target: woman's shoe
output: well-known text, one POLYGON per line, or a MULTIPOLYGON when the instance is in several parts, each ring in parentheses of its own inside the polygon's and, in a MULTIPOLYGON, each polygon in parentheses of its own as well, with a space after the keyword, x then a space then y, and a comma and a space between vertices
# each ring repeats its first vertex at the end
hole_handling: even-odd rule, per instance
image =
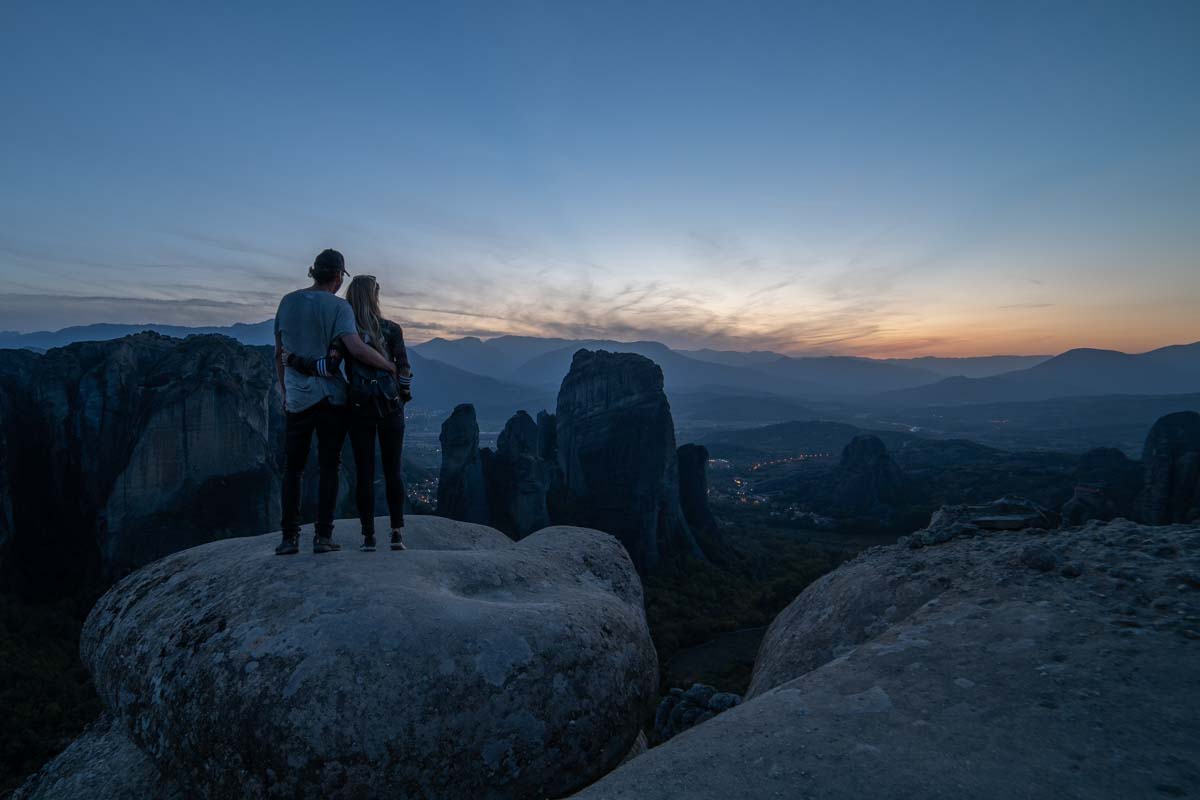
POLYGON ((391 533, 391 541, 390 546, 391 550, 398 551, 405 550, 407 549, 402 539, 401 531, 398 529, 393 529, 391 533))
POLYGON ((364 536, 363 542, 359 549, 362 552, 376 552, 376 540, 374 535, 364 536))
POLYGON ((319 554, 341 551, 341 545, 334 542, 328 537, 319 537, 315 536, 313 540, 313 554, 319 554))

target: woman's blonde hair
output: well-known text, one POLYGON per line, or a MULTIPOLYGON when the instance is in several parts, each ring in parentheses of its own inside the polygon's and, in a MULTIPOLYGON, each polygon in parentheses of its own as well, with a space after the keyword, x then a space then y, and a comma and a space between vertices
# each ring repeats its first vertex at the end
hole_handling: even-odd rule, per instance
POLYGON ((368 337, 370 345, 386 358, 390 358, 382 335, 381 314, 379 303, 379 286, 375 277, 370 275, 358 275, 352 279, 346 293, 346 298, 353 310, 360 335, 368 337))

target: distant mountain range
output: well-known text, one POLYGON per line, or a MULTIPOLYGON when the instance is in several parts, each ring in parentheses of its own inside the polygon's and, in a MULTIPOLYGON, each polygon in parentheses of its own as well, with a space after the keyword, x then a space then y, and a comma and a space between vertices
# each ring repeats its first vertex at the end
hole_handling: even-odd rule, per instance
POLYGON ((246 345, 265 345, 274 343, 274 329, 272 319, 253 324, 239 323, 229 326, 210 326, 196 327, 156 324, 141 324, 135 325, 102 323, 64 328, 57 331, 42 331, 22 334, 14 331, 0 331, 0 349, 25 349, 43 351, 81 341, 106 341, 149 330, 168 336, 184 338, 190 335, 213 334, 227 335, 246 345))
POLYGON ((486 340, 470 337, 452 340, 437 338, 415 347, 425 355, 493 378, 532 385, 555 386, 566 372, 574 352, 582 347, 639 353, 661 364, 668 391, 766 392, 793 397, 823 397, 861 395, 922 386, 952 375, 978 377, 1035 365, 1050 356, 993 356, 977 358, 953 358, 875 359, 841 356, 791 357, 769 351, 676 350, 652 341, 629 342, 502 336, 486 340))
MULTIPOLYGON (((502 336, 493 338, 436 339, 410 347, 415 367, 428 379, 426 401, 435 408, 471 399, 482 407, 513 408, 513 403, 549 407, 576 350, 583 348, 639 353, 662 366, 667 391, 686 417, 718 419, 725 415, 740 421, 775 421, 783 414, 802 413, 804 402, 837 401, 896 408, 1044 400, 1058 397, 1123 394, 1156 395, 1200 392, 1200 342, 1135 354, 1082 348, 1054 356, 993 356, 969 358, 926 357, 877 359, 843 356, 787 356, 769 351, 675 350, 659 342, 502 336)), ((0 348, 24 348, 42 351, 77 341, 113 339, 147 329, 179 338, 194 334, 223 334, 253 346, 273 343, 273 325, 269 322, 207 327, 97 324, 36 333, 0 332, 0 348)))
POLYGON ((1155 395, 1200 392, 1200 341, 1189 345, 1170 346, 1140 354, 1128 354, 1117 351, 1083 348, 1071 350, 1028 368, 978 378, 952 377, 929 385, 888 392, 878 399, 890 405, 919 406, 1044 400, 1061 397, 1125 394, 1130 395, 1155 395))

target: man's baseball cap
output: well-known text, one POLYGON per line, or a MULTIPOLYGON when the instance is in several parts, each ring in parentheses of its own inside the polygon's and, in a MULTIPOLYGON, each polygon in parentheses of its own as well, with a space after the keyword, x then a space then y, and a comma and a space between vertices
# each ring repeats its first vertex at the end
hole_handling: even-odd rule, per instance
POLYGON ((313 263, 312 269, 314 274, 324 274, 332 276, 339 273, 349 275, 345 268, 345 261, 343 256, 339 251, 332 249, 324 249, 316 258, 313 263))

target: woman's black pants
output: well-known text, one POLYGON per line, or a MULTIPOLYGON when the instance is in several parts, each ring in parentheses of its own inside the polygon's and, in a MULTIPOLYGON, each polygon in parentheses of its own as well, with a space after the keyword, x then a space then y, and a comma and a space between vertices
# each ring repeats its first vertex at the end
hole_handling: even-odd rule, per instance
POLYGON ((352 413, 349 435, 356 465, 356 503, 364 537, 374 534, 375 500, 375 443, 378 438, 385 491, 392 529, 403 527, 405 492, 402 471, 402 448, 405 429, 403 410, 381 419, 365 419, 352 413))

